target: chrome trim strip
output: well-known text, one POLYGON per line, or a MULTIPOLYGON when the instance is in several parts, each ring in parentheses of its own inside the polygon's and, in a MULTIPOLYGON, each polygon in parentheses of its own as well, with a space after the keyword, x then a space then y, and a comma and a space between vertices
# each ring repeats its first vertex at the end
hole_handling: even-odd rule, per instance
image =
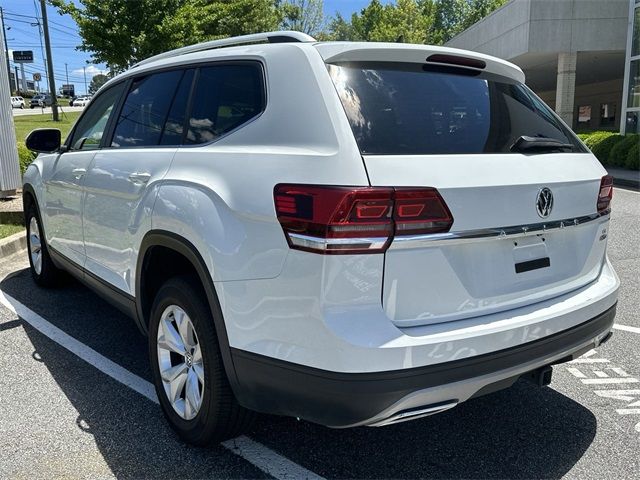
POLYGON ((338 238, 328 238, 328 239, 316 237, 293 233, 288 233, 291 243, 297 246, 322 250, 338 250, 342 247, 358 248, 365 249, 381 249, 388 240, 388 237, 378 237, 338 238))
POLYGON ((506 227, 453 232, 405 236, 396 236, 388 249, 398 249, 413 248, 451 244, 474 242, 490 240, 497 238, 515 238, 530 235, 540 235, 558 230, 582 225, 602 219, 609 219, 610 209, 600 213, 574 218, 555 221, 506 227))
POLYGON ((417 410, 401 411, 383 420, 371 424, 367 424, 367 426, 374 427, 379 427, 416 419, 435 414, 452 408, 458 405, 459 402, 454 400, 440 404, 426 407, 417 410))

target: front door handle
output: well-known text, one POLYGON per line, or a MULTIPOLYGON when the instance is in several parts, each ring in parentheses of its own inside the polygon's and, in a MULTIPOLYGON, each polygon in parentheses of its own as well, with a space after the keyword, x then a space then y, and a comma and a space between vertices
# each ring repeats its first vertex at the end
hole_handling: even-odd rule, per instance
POLYGON ((73 176, 76 180, 80 180, 86 173, 86 169, 84 168, 77 168, 72 170, 72 174, 73 176))
POLYGON ((151 174, 146 172, 136 172, 129 175, 128 178, 129 181, 136 184, 146 184, 149 180, 151 176, 151 174))

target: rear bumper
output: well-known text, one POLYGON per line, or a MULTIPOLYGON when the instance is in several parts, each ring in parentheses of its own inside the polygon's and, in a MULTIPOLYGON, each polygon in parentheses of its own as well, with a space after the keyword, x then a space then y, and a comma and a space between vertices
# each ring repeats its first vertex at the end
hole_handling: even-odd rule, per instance
POLYGON ((522 375, 543 366, 568 361, 599 345, 612 329, 616 309, 615 305, 603 313, 570 328, 536 340, 498 351, 447 362, 400 370, 364 373, 345 373, 328 371, 280 360, 238 349, 232 348, 233 361, 239 382, 237 394, 239 402, 248 408, 267 413, 297 417, 335 428, 365 425, 382 425, 414 417, 403 417, 409 412, 436 413, 473 397, 510 386, 522 375))

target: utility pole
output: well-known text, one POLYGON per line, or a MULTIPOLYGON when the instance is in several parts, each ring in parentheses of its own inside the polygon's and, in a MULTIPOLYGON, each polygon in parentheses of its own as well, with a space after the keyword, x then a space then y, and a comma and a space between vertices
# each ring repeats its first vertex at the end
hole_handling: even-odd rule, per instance
POLYGON ((18 67, 14 65, 15 73, 15 78, 14 76, 16 89, 16 93, 19 97, 21 91, 20 88, 18 77, 18 67))
POLYGON ((88 95, 87 83, 86 74, 85 66, 83 66, 84 81, 85 89, 85 95, 88 95))
POLYGON ((53 121, 59 121, 58 111, 57 96, 55 85, 51 46, 50 41, 46 8, 45 0, 40 0, 45 44, 48 61, 47 66, 49 81, 48 81, 50 93, 52 98, 52 105, 53 121))
POLYGON ((68 72, 68 65, 69 64, 65 63, 66 80, 66 84, 69 85, 68 72))
MULTIPOLYGON (((4 41, 4 46, 6 58, 6 64, 10 91, 11 89, 10 75, 11 69, 10 71, 9 55, 7 42, 5 29, 3 11, 2 7, 0 7, 0 28, 2 28, 3 37, 4 41)), ((16 86, 17 84, 17 76, 16 78, 16 86)))

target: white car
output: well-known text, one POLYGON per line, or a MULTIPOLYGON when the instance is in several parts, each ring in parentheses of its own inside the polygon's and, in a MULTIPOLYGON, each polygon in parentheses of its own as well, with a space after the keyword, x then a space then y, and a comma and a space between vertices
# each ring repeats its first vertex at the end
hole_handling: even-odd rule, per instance
POLYGON ((24 109, 25 105, 25 103, 23 97, 19 96, 14 96, 16 97, 11 97, 11 102, 12 108, 17 108, 24 109))
POLYGON ((73 101, 73 106, 76 107, 80 106, 85 107, 89 102, 91 98, 92 97, 79 97, 74 100, 73 101))
POLYGON ((255 411, 291 416, 332 427, 383 426, 440 412, 476 396, 510 386, 522 376, 548 385, 553 365, 571 360, 610 338, 620 283, 606 256, 613 179, 574 134, 525 84, 522 70, 506 61, 473 52, 433 46, 374 43, 322 43, 298 32, 274 32, 210 42, 172 51, 146 60, 106 83, 83 113, 62 146, 58 129, 35 130, 27 139, 27 147, 41 153, 25 173, 24 200, 31 272, 39 286, 56 285, 60 268, 69 271, 130 315, 148 337, 153 377, 162 409, 172 427, 188 442, 201 445, 238 434, 255 411))

